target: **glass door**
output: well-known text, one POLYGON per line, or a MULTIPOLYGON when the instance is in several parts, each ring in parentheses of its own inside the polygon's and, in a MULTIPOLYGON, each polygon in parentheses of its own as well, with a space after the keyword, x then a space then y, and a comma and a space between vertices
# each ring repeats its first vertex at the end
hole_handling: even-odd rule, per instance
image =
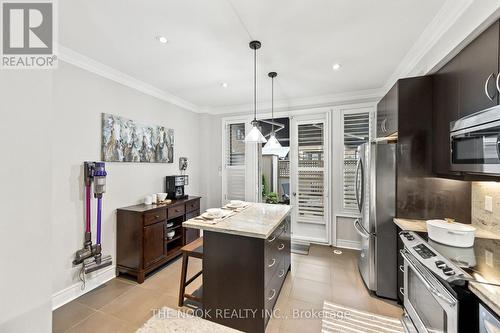
POLYGON ((291 157, 292 165, 292 174, 291 179, 292 191, 291 202, 294 208, 292 227, 294 237, 305 241, 329 242, 328 227, 329 223, 328 174, 328 124, 324 116, 318 119, 305 119, 296 118, 292 119, 292 134, 291 138, 294 153, 291 157))

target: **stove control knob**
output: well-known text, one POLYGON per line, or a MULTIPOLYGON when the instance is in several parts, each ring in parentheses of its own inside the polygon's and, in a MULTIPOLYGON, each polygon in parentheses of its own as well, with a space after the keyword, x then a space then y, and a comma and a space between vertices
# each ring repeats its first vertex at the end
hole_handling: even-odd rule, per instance
POLYGON ((435 263, 436 267, 440 269, 444 269, 446 266, 445 262, 440 260, 437 260, 435 263))
POLYGON ((414 237, 410 235, 409 234, 406 238, 411 241, 414 240, 414 237))
POLYGON ((444 267, 446 268, 443 268, 443 273, 448 276, 451 276, 455 274, 455 272, 452 268, 448 267, 444 267))

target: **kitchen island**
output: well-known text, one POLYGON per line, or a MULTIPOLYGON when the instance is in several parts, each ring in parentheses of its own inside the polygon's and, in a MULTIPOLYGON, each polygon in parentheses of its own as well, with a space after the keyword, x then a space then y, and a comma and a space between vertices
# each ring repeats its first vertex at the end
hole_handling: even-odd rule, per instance
POLYGON ((183 227, 203 230, 204 243, 203 248, 203 286, 202 301, 205 319, 233 328, 247 332, 264 332, 286 276, 290 268, 290 206, 253 203, 250 207, 216 224, 210 224, 204 221, 192 219, 183 223, 183 227))

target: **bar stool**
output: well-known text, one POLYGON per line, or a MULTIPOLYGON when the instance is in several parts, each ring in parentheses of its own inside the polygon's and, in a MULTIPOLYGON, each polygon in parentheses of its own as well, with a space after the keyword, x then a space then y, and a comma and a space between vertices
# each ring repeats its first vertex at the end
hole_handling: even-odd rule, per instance
POLYGON ((186 245, 181 248, 182 256, 182 263, 181 276, 179 296, 179 307, 183 307, 185 298, 202 304, 202 300, 201 295, 195 295, 196 292, 189 294, 185 292, 186 287, 202 274, 203 269, 195 274, 190 278, 186 282, 187 276, 187 272, 189 256, 194 258, 203 259, 203 237, 201 237, 186 245))

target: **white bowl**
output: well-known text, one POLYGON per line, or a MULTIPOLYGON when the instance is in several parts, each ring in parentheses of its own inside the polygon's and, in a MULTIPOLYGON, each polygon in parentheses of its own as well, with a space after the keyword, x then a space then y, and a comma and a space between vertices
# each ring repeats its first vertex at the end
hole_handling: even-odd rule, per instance
POLYGON ((175 235, 175 231, 171 231, 167 233, 167 237, 168 239, 172 239, 175 235))
POLYGON ((214 216, 215 217, 220 217, 224 214, 223 213, 222 209, 218 208, 210 208, 209 210, 208 208, 206 212, 210 215, 214 216))
POLYGON ((157 193, 156 196, 157 196, 157 200, 161 202, 162 201, 163 201, 167 198, 168 194, 169 193, 157 193))
POLYGON ((428 220, 426 222, 429 238, 439 243, 456 247, 470 247, 474 245, 475 232, 476 228, 470 225, 460 223, 452 222, 451 223, 443 220, 428 220))
POLYGON ((243 201, 239 200, 230 200, 230 204, 233 206, 241 206, 245 203, 243 201))

